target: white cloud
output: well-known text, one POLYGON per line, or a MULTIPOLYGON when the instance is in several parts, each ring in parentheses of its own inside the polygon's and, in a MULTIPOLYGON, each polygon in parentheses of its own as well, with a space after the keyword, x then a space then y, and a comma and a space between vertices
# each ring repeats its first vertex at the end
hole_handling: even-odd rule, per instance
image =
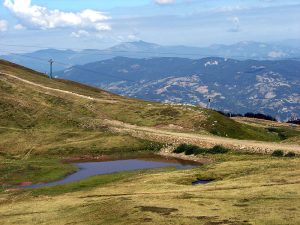
POLYGON ((0 20, 0 32, 4 32, 7 31, 8 27, 8 22, 5 20, 0 20))
POLYGON ((165 5, 172 4, 176 2, 176 0, 155 0, 155 3, 161 5, 165 5))
POLYGON ((64 12, 56 9, 54 10, 50 10, 45 7, 40 6, 31 4, 31 0, 4 0, 4 6, 10 10, 17 17, 22 20, 23 23, 29 26, 40 29, 49 29, 65 27, 92 29, 100 31, 103 30, 110 30, 111 28, 109 24, 105 23, 109 18, 105 13, 89 9, 86 9, 80 12, 75 13, 71 12, 64 12))
POLYGON ((22 30, 27 29, 21 24, 16 24, 14 27, 15 30, 22 30))
POLYGON ((74 32, 71 33, 71 37, 79 38, 83 37, 87 37, 91 35, 90 34, 88 31, 82 30, 78 30, 80 31, 74 32))

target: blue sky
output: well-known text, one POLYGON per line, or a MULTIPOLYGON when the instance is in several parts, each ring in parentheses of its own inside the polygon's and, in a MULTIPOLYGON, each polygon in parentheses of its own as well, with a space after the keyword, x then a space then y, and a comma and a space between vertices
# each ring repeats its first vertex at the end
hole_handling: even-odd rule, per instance
POLYGON ((27 45, 48 47, 81 49, 86 48, 104 48, 121 42, 141 40, 166 45, 180 45, 205 46, 218 43, 227 44, 243 41, 250 41, 273 42, 291 39, 300 39, 300 0, 86 0, 82 1, 70 0, 0 0, 0 42, 2 51, 26 51, 30 48, 6 46, 9 45, 27 45))

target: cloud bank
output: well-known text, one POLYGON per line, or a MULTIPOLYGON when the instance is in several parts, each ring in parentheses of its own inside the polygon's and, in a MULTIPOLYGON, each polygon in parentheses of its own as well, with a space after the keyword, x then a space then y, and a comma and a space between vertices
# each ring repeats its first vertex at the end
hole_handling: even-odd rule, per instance
POLYGON ((12 12, 17 18, 21 20, 23 24, 27 26, 44 30, 56 28, 67 28, 65 27, 78 28, 93 29, 98 31, 109 30, 111 29, 111 26, 105 22, 111 18, 105 14, 105 13, 89 9, 86 9, 80 12, 75 13, 71 12, 66 12, 55 9, 56 10, 50 10, 45 7, 31 4, 31 0, 4 0, 4 6, 12 12))

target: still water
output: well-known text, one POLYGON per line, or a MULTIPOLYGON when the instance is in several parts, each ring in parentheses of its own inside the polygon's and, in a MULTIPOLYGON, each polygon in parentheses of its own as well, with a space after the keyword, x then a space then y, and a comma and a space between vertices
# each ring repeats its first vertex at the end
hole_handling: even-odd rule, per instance
POLYGON ((32 185, 23 187, 24 188, 30 188, 47 187, 59 185, 66 184, 82 180, 92 176, 98 175, 109 174, 125 171, 130 171, 146 169, 150 169, 171 167, 179 169, 188 169, 196 167, 195 163, 190 162, 174 161, 170 162, 160 161, 154 161, 135 159, 129 160, 121 160, 101 162, 94 162, 74 163, 78 167, 78 171, 68 176, 63 179, 49 183, 37 184, 32 185))

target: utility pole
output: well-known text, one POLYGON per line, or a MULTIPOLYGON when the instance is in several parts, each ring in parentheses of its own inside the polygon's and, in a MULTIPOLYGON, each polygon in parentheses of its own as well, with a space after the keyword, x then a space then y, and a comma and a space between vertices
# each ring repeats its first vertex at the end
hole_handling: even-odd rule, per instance
POLYGON ((54 61, 51 59, 49 60, 50 66, 50 77, 49 75, 50 79, 54 78, 52 77, 53 69, 53 65, 54 61))
POLYGON ((208 99, 208 104, 207 108, 210 109, 211 103, 211 98, 208 99))

